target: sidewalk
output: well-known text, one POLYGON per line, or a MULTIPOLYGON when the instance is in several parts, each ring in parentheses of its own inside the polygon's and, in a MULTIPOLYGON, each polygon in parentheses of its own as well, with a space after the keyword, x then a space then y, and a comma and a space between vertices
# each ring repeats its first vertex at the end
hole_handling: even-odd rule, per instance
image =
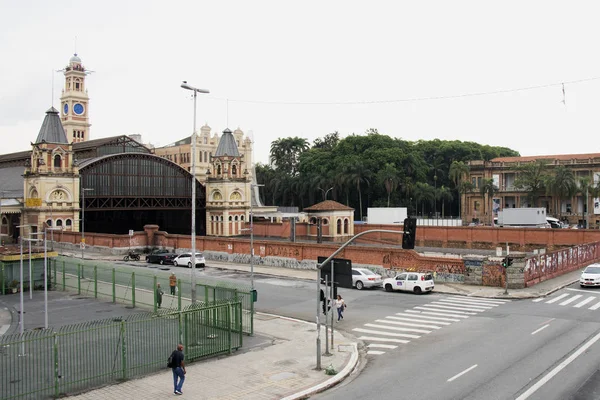
MULTIPOLYGON (((315 324, 267 314, 258 313, 255 318, 255 329, 268 340, 238 354, 192 363, 186 366, 186 377, 181 398, 234 400, 239 399, 302 399, 337 384, 351 373, 358 361, 357 345, 336 331, 334 336, 335 346, 331 356, 322 356, 322 371, 316 371, 316 329, 315 324), (325 367, 333 365, 338 374, 331 376, 325 374, 325 367)), ((94 390, 69 398, 92 400, 119 400, 123 398, 151 400, 173 396, 173 379, 171 369, 165 370, 149 376, 94 390)), ((324 354, 325 331, 323 328, 321 337, 324 354)), ((165 366, 168 355, 165 353, 165 366)))

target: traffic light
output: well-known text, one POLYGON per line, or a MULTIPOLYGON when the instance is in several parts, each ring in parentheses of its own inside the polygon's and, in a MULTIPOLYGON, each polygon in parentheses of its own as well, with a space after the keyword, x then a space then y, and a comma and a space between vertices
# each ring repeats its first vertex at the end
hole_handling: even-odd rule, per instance
POLYGON ((508 263, 508 257, 504 257, 502 261, 502 267, 507 268, 509 264, 508 263))
POLYGON ((511 266, 513 262, 513 258, 507 257, 507 266, 511 267, 509 266, 511 266))
POLYGON ((414 249, 416 233, 416 218, 406 218, 404 221, 403 229, 402 248, 405 249, 414 249))

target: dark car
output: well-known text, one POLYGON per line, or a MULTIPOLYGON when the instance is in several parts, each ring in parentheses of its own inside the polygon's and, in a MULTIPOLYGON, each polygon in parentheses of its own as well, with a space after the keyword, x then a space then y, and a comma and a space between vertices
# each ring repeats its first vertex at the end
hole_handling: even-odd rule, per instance
POLYGON ((165 249, 161 249, 163 250, 158 250, 146 256, 146 263, 157 263, 161 265, 168 264, 172 264, 174 259, 177 255, 176 253, 172 253, 165 249))

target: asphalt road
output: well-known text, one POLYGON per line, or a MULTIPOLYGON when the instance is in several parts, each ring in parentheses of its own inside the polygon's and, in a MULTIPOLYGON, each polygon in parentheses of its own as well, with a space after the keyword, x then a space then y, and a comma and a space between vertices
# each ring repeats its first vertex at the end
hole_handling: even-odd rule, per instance
MULTIPOLYGON (((436 399, 600 399, 599 367, 600 361, 600 289, 580 289, 577 284, 539 300, 515 300, 508 302, 450 296, 438 293, 417 296, 409 293, 387 293, 381 290, 358 290, 338 289, 348 305, 344 320, 335 324, 336 328, 359 339, 364 345, 366 363, 361 372, 337 387, 314 397, 320 399, 358 399, 374 397, 436 399)), ((279 314, 311 321, 316 320, 316 288, 314 282, 255 274, 255 285, 259 292, 258 311, 279 314)), ((209 267, 197 272, 197 278, 202 279, 249 284, 250 274, 209 267)), ((184 268, 173 268, 179 278, 186 279, 192 271, 184 268)), ((130 268, 151 270, 138 263, 130 268)))

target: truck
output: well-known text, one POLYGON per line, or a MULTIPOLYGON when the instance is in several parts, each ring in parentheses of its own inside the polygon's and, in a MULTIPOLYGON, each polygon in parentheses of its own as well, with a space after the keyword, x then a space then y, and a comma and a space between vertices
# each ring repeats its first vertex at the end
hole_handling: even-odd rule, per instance
POLYGON ((498 212, 497 225, 504 227, 534 227, 545 228, 549 227, 547 220, 546 209, 542 207, 543 208, 506 208, 498 212))
POLYGON ((368 207, 367 212, 367 224, 403 224, 405 218, 407 218, 407 207, 380 207, 368 207))

